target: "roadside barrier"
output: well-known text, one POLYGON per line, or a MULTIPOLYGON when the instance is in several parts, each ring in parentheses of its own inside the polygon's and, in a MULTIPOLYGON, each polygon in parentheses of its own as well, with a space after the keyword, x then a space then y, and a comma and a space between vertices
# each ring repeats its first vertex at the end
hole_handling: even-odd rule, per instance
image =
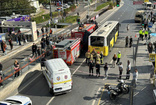
MULTIPOLYGON (((51 49, 49 50, 37 57, 33 60, 29 62, 17 70, 10 74, 4 78, 3 77, 1 81, 0 79, 0 83, 2 83, 7 80, 11 77, 15 75, 15 73, 22 71, 22 70, 31 64, 38 60, 40 61, 42 59, 39 59, 43 56, 46 56, 51 54, 47 54, 51 52, 51 49)), ((39 61, 38 63, 40 63, 39 61)), ((28 69, 29 69, 29 68, 28 67, 28 69)), ((18 78, 18 77, 17 76, 17 78, 18 78)), ((3 84, 3 86, 4 86, 4 85, 3 84)))

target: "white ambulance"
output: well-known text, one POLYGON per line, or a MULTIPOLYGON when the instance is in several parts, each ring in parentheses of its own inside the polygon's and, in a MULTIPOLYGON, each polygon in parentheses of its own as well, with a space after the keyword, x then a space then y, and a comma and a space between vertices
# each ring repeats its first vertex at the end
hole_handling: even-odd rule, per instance
POLYGON ((51 59, 44 62, 45 66, 43 70, 43 74, 45 77, 49 86, 49 92, 54 95, 57 94, 63 93, 71 91, 72 87, 72 82, 71 73, 69 68, 62 58, 59 58, 55 59, 51 59))

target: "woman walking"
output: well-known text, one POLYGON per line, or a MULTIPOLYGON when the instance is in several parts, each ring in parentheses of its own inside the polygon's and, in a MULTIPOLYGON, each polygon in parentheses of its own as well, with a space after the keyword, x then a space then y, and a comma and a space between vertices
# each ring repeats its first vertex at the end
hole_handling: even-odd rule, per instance
POLYGON ((112 59, 113 59, 112 65, 112 69, 114 67, 115 69, 115 64, 117 59, 117 55, 115 53, 112 59))
POLYGON ((15 76, 16 77, 20 76, 19 75, 19 70, 18 72, 19 68, 19 64, 17 60, 15 60, 14 64, 15 76))
POLYGON ((8 42, 9 42, 10 47, 11 51, 13 48, 13 44, 11 38, 10 38, 8 42))

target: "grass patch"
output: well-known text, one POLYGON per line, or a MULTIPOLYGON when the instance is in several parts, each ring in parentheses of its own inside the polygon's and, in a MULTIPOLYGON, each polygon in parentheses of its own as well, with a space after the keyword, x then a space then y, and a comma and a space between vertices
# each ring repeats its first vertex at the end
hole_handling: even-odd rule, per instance
POLYGON ((98 6, 97 7, 95 11, 98 11, 105 7, 109 5, 110 2, 105 2, 107 3, 104 3, 98 6))
MULTIPOLYGON (((45 14, 40 16, 34 17, 30 20, 35 21, 36 21, 37 24, 40 23, 47 21, 50 19, 50 14, 48 13, 49 14, 45 14)), ((67 14, 70 10, 71 11, 75 10, 76 6, 74 5, 72 6, 68 9, 65 9, 65 11, 67 14)), ((54 18, 58 16, 59 14, 58 12, 52 12, 52 17, 54 18)), ((76 18, 71 19, 73 18, 71 18, 70 17, 71 21, 72 21, 76 18)), ((61 11, 60 14, 60 15, 62 15, 61 11)), ((70 21, 70 20, 66 19, 69 21, 70 21)))
POLYGON ((73 23, 77 21, 78 16, 67 16, 65 20, 63 19, 59 22, 68 23, 73 23))

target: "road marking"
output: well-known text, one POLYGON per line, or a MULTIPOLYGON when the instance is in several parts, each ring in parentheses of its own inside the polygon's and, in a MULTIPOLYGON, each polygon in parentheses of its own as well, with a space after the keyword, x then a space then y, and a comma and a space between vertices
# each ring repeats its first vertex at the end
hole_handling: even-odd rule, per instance
POLYGON ((103 94, 104 88, 103 88, 100 98, 98 102, 98 105, 99 105, 103 94))
POLYGON ((140 93, 138 92, 133 96, 135 96, 140 93))
POLYGON ((81 66, 85 61, 86 59, 83 60, 83 61, 72 74, 72 77, 76 72, 81 66))
POLYGON ((148 86, 146 86, 142 89, 140 90, 142 91, 148 86))
MULTIPOLYGON (((94 105, 96 101, 95 97, 92 103, 92 105, 94 105)), ((96 96, 98 93, 101 89, 101 87, 99 87, 98 91, 96 92, 96 96)))
POLYGON ((52 102, 55 97, 53 96, 48 102, 46 105, 48 105, 52 102))
POLYGON ((113 60, 112 61, 111 59, 110 64, 112 64, 113 60))

